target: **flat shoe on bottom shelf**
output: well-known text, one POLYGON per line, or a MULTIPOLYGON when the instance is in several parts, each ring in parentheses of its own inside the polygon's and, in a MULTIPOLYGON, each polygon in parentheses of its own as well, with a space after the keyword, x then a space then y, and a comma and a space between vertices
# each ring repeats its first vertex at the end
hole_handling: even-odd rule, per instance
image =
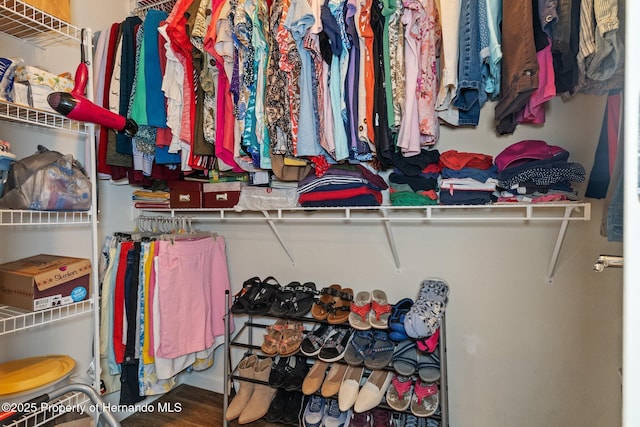
POLYGON ((301 390, 306 395, 310 395, 316 393, 320 389, 323 384, 325 380, 325 373, 327 368, 329 364, 326 362, 317 359, 303 380, 301 390))

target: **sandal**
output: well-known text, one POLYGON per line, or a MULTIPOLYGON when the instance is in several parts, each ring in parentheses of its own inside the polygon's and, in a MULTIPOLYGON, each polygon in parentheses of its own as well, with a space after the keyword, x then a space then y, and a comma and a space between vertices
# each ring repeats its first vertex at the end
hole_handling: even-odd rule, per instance
POLYGON ((276 292, 280 287, 280 285, 274 277, 270 276, 263 280, 259 286, 259 290, 250 301, 246 313, 253 315, 263 315, 268 313, 274 300, 276 292), (268 283, 271 281, 276 283, 268 283))
POLYGON ((418 417, 428 417, 434 414, 439 406, 439 396, 437 384, 433 383, 431 384, 425 383, 418 379, 414 387, 413 393, 410 406, 411 412, 418 417))
POLYGON ((373 340, 373 333, 369 331, 356 331, 346 350, 344 357, 344 361, 349 365, 358 366, 363 364, 369 348, 372 344, 373 340))
POLYGON ((334 362, 343 358, 347 348, 347 346, 352 334, 352 328, 344 327, 338 329, 337 333, 329 338, 322 347, 318 355, 319 359, 326 362, 334 362))
POLYGON ((371 296, 369 292, 365 291, 361 291, 356 294, 355 299, 351 302, 350 311, 348 318, 350 326, 358 330, 367 330, 371 328, 371 324, 369 321, 369 312, 371 308, 371 296))
POLYGON ((372 295, 371 310, 368 315, 369 317, 369 322, 373 328, 380 329, 386 329, 388 326, 388 321, 391 311, 391 306, 388 302, 386 293, 381 290, 373 290, 372 295))
POLYGON ((306 334, 302 341, 300 350, 303 355, 308 356, 316 356, 320 351, 322 347, 328 338, 335 333, 335 329, 333 327, 326 324, 321 324, 317 329, 306 334))
POLYGON ((278 319, 274 324, 266 327, 266 332, 264 335, 264 340, 261 346, 261 349, 264 354, 268 356, 273 356, 278 354, 280 343, 282 337, 282 333, 287 324, 287 321, 283 319, 278 319))
POLYGON ((413 382, 412 377, 408 376, 404 376, 394 375, 385 397, 388 406, 397 411, 405 411, 411 403, 412 393, 411 394, 413 382))
POLYGON ((230 308, 230 312, 236 314, 246 314, 249 306, 250 301, 254 298, 256 293, 259 291, 259 287, 262 282, 259 277, 255 276, 245 281, 242 288, 234 297, 232 305, 230 308))
POLYGON ((300 282, 294 281, 287 285, 277 290, 274 296, 274 300, 272 304, 269 309, 268 313, 276 317, 286 317, 290 309, 291 299, 294 297, 297 287, 301 286, 300 282))
POLYGON ((304 284, 295 288, 293 296, 289 302, 288 309, 286 315, 293 318, 299 318, 305 316, 312 308, 316 300, 315 296, 317 292, 315 283, 311 282, 305 282, 304 284))
POLYGON ((301 322, 292 322, 290 321, 287 326, 287 328, 283 331, 281 339, 279 345, 279 352, 280 356, 284 357, 291 356, 295 354, 299 351, 302 341, 303 337, 303 326, 301 322))
POLYGON ((333 299, 334 303, 331 312, 328 314, 327 319, 328 323, 333 324, 339 324, 347 322, 349 318, 350 312, 350 306, 353 299, 353 290, 349 288, 342 288, 341 291, 337 292, 333 299))
POLYGON ((418 352, 418 357, 417 368, 418 374, 420 378, 423 382, 430 383, 435 382, 439 380, 441 375, 440 366, 440 358, 436 352, 428 353, 422 352, 418 352))
POLYGON ((328 287, 321 290, 319 299, 316 301, 311 310, 311 313, 314 318, 318 320, 326 320, 334 303, 333 295, 341 289, 341 285, 337 284, 333 284, 328 287))
POLYGON ((414 374, 418 366, 418 356, 416 346, 414 340, 406 340, 399 343, 392 358, 393 369, 399 374, 403 376, 410 376, 414 374))
POLYGON ((374 370, 378 370, 386 368, 392 360, 394 353, 394 345, 389 339, 387 333, 384 331, 375 331, 373 334, 373 342, 364 358, 364 365, 369 369, 374 370))

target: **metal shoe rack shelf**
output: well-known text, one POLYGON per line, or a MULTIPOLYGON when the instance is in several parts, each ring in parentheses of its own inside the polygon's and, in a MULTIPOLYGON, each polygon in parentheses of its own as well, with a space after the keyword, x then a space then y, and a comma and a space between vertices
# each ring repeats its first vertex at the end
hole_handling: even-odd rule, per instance
MULTIPOLYGON (((228 290, 225 294, 226 307, 225 324, 225 355, 224 360, 225 382, 223 401, 223 411, 226 415, 230 397, 229 392, 232 381, 237 380, 267 385, 267 382, 244 377, 238 374, 237 366, 239 362, 235 364, 231 362, 231 348, 242 348, 247 349, 243 356, 248 354, 255 353, 259 356, 261 347, 253 337, 256 332, 261 336, 266 327, 273 323, 266 322, 266 318, 276 320, 280 318, 268 314, 259 316, 255 316, 248 314, 244 315, 247 319, 237 331, 231 336, 231 329, 232 315, 229 309, 230 303, 230 296, 228 290), (254 321, 254 317, 259 317, 265 321, 254 321)), ((445 317, 443 317, 440 331, 439 344, 440 368, 441 374, 438 382, 440 397, 440 413, 431 417, 439 421, 441 427, 449 427, 448 407, 447 364, 446 327, 445 317)), ((305 331, 309 331, 313 325, 327 322, 306 316, 301 318, 292 318, 292 320, 301 320, 305 326, 305 331)), ((377 407, 399 414, 399 412, 391 408, 386 403, 382 403, 377 407)), ((298 354, 312 361, 316 360, 316 356, 306 356, 298 354)), ((222 427, 228 427, 228 422, 224 418, 222 427)), ((364 375, 368 375, 369 371, 366 367, 364 375)), ((387 370, 393 371, 392 367, 388 365, 387 370)), ((410 414, 408 409, 405 413, 410 414)))

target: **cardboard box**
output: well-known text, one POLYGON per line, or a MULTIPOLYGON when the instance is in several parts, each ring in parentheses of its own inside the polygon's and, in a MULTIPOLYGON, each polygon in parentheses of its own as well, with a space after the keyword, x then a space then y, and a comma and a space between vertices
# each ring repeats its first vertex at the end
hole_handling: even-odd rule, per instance
POLYGON ((23 2, 28 4, 65 22, 70 23, 71 21, 70 0, 22 0, 23 2))
POLYGON ((168 184, 170 192, 170 208, 202 208, 202 183, 195 181, 169 181, 168 184))
POLYGON ((41 254, 0 265, 0 303, 32 311, 37 311, 70 304, 88 299, 90 294, 91 263, 89 259, 41 254))
POLYGON ((238 203, 241 190, 245 183, 241 182, 222 182, 218 183, 203 183, 203 208, 232 208, 238 203))

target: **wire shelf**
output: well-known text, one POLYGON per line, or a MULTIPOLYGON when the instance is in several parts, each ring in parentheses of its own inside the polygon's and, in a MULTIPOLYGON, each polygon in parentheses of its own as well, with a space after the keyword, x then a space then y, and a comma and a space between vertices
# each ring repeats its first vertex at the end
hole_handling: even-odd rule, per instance
POLYGON ((90 399, 84 394, 80 392, 73 392, 65 394, 58 398, 53 399, 45 404, 41 405, 41 410, 35 411, 24 415, 12 423, 5 426, 7 427, 35 427, 43 425, 67 412, 82 412, 85 405, 89 403, 90 399))
POLYGON ((45 47, 56 44, 72 40, 80 42, 81 36, 81 29, 61 20, 56 17, 31 6, 19 0, 0 0, 0 32, 19 39, 27 41, 41 47, 45 47))
POLYGON ((132 13, 142 18, 145 16, 148 11, 152 9, 164 11, 170 13, 176 3, 176 0, 138 0, 132 13))
POLYGON ((76 224, 91 224, 91 219, 90 211, 45 211, 23 210, 0 210, 0 226, 7 225, 53 225, 76 224))
POLYGON ((80 134, 87 134, 87 126, 83 123, 72 120, 60 115, 42 110, 37 109, 26 106, 15 104, 4 100, 0 100, 0 119, 3 119, 14 122, 29 124, 50 128, 68 131, 80 134))
POLYGON ((38 326, 61 320, 75 317, 92 311, 92 299, 82 301, 67 305, 40 311, 33 312, 5 305, 0 305, 0 335, 6 334, 38 326))

